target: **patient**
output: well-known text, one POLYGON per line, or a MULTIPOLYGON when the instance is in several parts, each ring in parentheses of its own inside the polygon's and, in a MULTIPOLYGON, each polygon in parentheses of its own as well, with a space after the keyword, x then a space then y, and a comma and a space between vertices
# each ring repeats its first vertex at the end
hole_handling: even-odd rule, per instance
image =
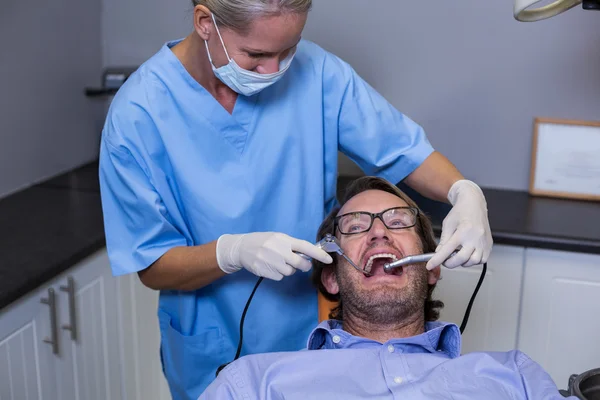
POLYGON ((339 304, 327 320, 318 325, 308 339, 306 351, 271 353, 245 356, 225 368, 199 399, 343 399, 536 399, 563 399, 551 378, 539 365, 519 351, 460 354, 461 336, 458 327, 454 324, 436 321, 443 302, 432 300, 432 292, 440 274, 440 267, 428 272, 423 264, 404 267, 389 275, 383 272, 383 263, 407 255, 434 251, 436 246, 429 220, 418 209, 414 202, 393 185, 379 178, 365 177, 355 181, 348 189, 341 208, 333 211, 320 226, 318 237, 334 232, 346 254, 358 265, 374 275, 367 277, 339 257, 330 265, 314 263, 313 281, 323 295, 339 304))

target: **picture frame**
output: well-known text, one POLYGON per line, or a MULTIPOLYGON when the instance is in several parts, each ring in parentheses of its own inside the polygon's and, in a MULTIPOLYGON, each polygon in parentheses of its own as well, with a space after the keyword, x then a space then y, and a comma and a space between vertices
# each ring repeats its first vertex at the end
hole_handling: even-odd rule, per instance
POLYGON ((538 196, 595 201, 600 201, 600 121, 586 121, 537 117, 534 121, 529 189, 529 195, 538 196))

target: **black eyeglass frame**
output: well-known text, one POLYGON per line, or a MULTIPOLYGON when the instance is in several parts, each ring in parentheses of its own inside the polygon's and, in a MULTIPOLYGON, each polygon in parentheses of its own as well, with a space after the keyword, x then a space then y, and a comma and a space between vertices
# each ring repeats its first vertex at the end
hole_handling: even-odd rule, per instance
POLYGON ((403 206, 396 207, 392 207, 384 210, 378 213, 371 213, 364 211, 351 212, 340 215, 334 218, 334 225, 333 229, 334 233, 337 229, 342 235, 352 235, 361 234, 367 232, 372 228, 375 218, 379 218, 386 228, 391 230, 395 230, 408 229, 414 227, 418 223, 419 219, 420 211, 417 207, 403 206), (347 233, 343 233, 339 227, 339 220, 344 217, 348 215, 354 215, 357 214, 363 214, 368 215, 371 219, 370 223, 368 228, 362 231, 358 232, 347 233), (412 225, 408 226, 396 227, 389 227, 386 223, 383 218, 383 214, 391 210, 395 210, 396 209, 412 210, 415 214, 415 221, 412 225))

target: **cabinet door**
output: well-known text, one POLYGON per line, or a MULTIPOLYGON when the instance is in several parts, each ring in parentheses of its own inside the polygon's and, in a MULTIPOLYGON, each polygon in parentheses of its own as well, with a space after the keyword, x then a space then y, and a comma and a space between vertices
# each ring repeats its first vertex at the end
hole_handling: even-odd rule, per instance
MULTIPOLYGON (((42 341, 47 338, 52 338, 50 318, 52 309, 49 305, 40 303, 42 298, 48 299, 48 288, 45 287, 32 293, 8 306, 0 312, 0 400, 30 400, 42 398, 56 399, 56 374, 53 367, 55 358, 52 345, 42 341)), ((60 341, 57 348, 60 352, 60 341)))
POLYGON ((148 400, 167 400, 171 399, 166 381, 163 374, 160 358, 160 333, 157 314, 159 292, 150 289, 141 284, 136 273, 118 277, 118 287, 120 311, 120 320, 119 324, 122 336, 123 352, 123 374, 125 398, 133 400, 141 399, 148 400))
POLYGON ((120 345, 118 327, 118 306, 116 288, 116 279, 112 276, 106 252, 102 250, 85 259, 59 278, 57 286, 61 297, 61 320, 60 333, 65 355, 59 359, 57 369, 61 371, 61 380, 59 386, 59 398, 95 400, 122 399, 121 388, 122 383, 121 372, 120 345), (74 327, 76 336, 72 337, 71 331, 66 326, 74 327), (70 307, 74 306, 74 313, 70 307))
POLYGON ((566 388, 570 374, 581 373, 593 368, 600 368, 600 346, 598 346, 598 333, 600 329, 600 256, 596 255, 533 249, 527 249, 526 256, 523 299, 518 347, 545 368, 559 388, 566 388))
MULTIPOLYGON (((520 247, 494 245, 492 252, 488 260, 485 278, 472 307, 467 326, 463 335, 462 348, 463 354, 475 351, 508 351, 516 348, 518 321, 521 291, 521 284, 524 259, 524 249, 520 247)), ((442 267, 442 280, 439 281, 432 297, 443 301, 445 305, 440 314, 440 320, 452 322, 460 326, 470 299, 480 277, 482 266, 472 266, 474 267, 449 269, 442 267)))

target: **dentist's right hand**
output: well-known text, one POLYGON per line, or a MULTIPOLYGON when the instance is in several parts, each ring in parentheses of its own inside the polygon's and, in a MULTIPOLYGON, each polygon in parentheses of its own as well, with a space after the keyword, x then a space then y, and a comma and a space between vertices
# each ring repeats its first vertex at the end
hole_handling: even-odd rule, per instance
POLYGON ((314 259, 326 264, 332 263, 332 257, 326 252, 310 242, 291 237, 283 233, 271 232, 257 232, 245 234, 226 234, 219 237, 216 247, 217 262, 220 269, 228 275, 243 268, 258 276, 279 281, 285 276, 290 276, 298 270, 305 272, 311 269, 312 263, 294 252, 300 252, 314 259))

